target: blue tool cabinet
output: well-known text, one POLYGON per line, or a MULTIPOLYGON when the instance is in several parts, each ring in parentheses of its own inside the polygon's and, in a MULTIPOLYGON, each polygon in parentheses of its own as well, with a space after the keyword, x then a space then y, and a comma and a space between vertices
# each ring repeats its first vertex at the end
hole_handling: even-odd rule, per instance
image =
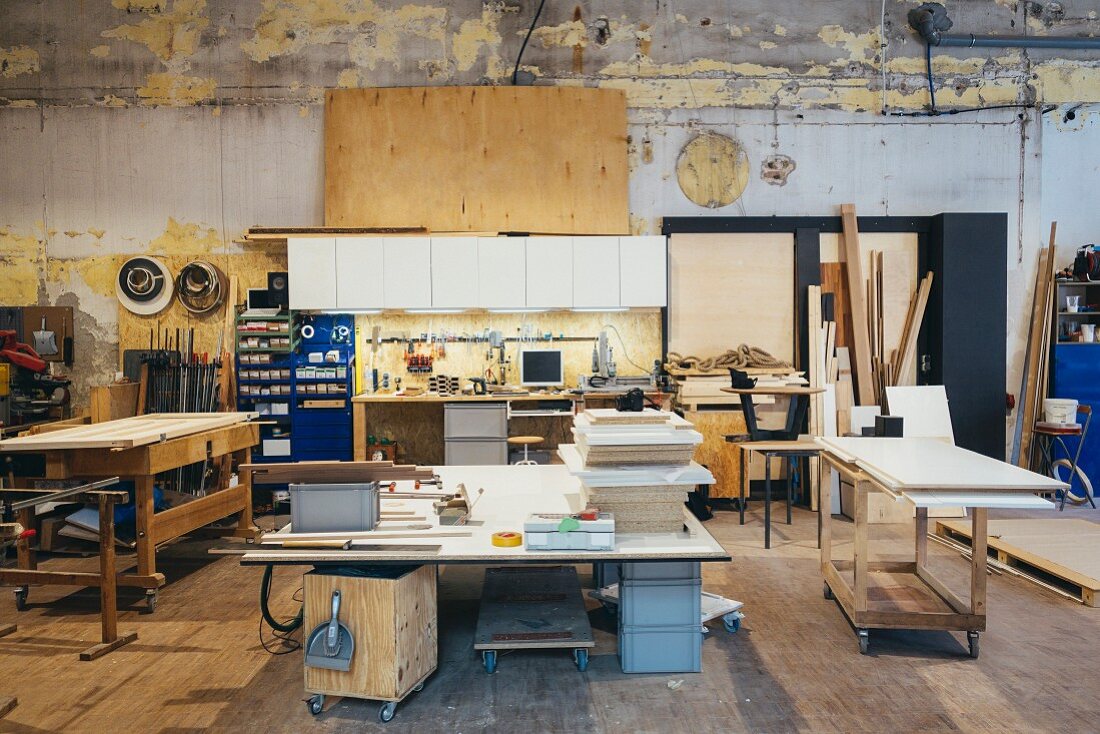
POLYGON ((293 429, 291 444, 293 461, 353 460, 351 399, 353 395, 355 362, 354 335, 354 316, 349 314, 301 316, 303 331, 293 362, 291 414, 293 429))

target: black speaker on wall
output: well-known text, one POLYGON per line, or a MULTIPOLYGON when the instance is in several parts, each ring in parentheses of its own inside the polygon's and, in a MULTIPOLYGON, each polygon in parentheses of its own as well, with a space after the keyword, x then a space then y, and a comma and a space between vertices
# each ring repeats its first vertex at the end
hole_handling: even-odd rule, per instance
POLYGON ((268 300, 271 307, 281 307, 285 308, 289 307, 289 297, 288 272, 268 272, 268 300))

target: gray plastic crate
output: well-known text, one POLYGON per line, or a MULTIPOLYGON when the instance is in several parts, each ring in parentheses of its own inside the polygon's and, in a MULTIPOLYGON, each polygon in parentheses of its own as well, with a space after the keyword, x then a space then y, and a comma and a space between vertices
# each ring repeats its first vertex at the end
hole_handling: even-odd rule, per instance
POLYGON ((622 671, 626 673, 684 673, 701 671, 702 626, 697 619, 693 625, 669 627, 619 627, 619 654, 622 671))
POLYGON ((689 625, 701 618, 701 600, 702 582, 698 580, 624 580, 619 582, 619 626, 670 626, 689 625))
POLYGON ((701 579, 701 563, 696 561, 678 561, 674 562, 644 562, 622 563, 620 573, 622 579, 650 580, 673 579, 701 579))
POLYGON ((342 532, 372 531, 380 519, 380 501, 378 483, 358 483, 354 484, 289 484, 291 508, 291 531, 297 533, 342 532))

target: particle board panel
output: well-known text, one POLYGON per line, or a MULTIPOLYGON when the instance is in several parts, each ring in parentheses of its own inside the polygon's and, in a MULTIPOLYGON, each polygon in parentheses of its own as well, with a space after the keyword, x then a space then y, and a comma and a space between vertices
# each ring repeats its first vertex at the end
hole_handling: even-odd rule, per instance
POLYGON ((626 100, 623 91, 561 87, 418 87, 327 90, 325 109, 325 226, 375 226, 418 227, 451 232, 515 231, 552 234, 628 234, 626 100))
POLYGON ((743 343, 765 349, 778 359, 792 362, 794 357, 795 311, 795 263, 794 236, 789 233, 748 234, 673 234, 669 240, 670 282, 668 351, 703 358, 716 356, 743 343))

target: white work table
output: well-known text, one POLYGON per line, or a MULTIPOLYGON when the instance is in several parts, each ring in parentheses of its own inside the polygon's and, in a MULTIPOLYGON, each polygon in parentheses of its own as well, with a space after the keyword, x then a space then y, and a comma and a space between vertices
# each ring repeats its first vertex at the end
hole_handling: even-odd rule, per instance
MULTIPOLYGON (((1034 509, 1053 508, 1054 504, 1034 494, 1065 489, 1064 483, 952 445, 944 440, 925 438, 829 438, 815 439, 822 448, 823 465, 830 466, 855 488, 853 560, 833 560, 831 549, 831 519, 827 512, 821 513, 821 566, 825 581, 825 598, 835 597, 857 630, 861 653, 868 652, 869 628, 966 630, 972 658, 978 656, 978 633, 986 628, 987 509, 992 508, 1034 509), (927 570, 928 508, 959 505, 968 509, 972 519, 972 547, 970 597, 964 601, 927 570), (882 492, 915 506, 915 562, 869 562, 867 496, 872 492, 882 492), (851 571, 851 584, 844 576, 851 571)), ((819 507, 830 507, 830 482, 822 480, 819 507)))
MULTIPOLYGON (((463 484, 472 504, 467 525, 441 525, 432 505, 435 498, 413 499, 382 497, 382 511, 410 511, 420 519, 411 522, 433 525, 423 538, 412 537, 417 531, 402 532, 401 538, 385 538, 386 527, 411 521, 384 520, 375 532, 312 534, 308 537, 351 538, 352 544, 349 550, 302 550, 263 547, 263 542, 293 537, 287 528, 263 536, 258 547, 242 556, 244 564, 331 565, 354 563, 482 564, 625 562, 636 561, 729 561, 729 554, 685 508, 685 530, 678 533, 616 533, 615 549, 608 551, 528 551, 522 546, 508 548, 492 546, 492 533, 507 531, 522 532, 525 519, 532 513, 574 513, 584 509, 583 488, 562 464, 531 466, 448 466, 436 468, 444 493, 457 493, 459 484, 463 484), (430 537, 434 533, 470 533, 464 537, 430 537)), ((398 483, 397 493, 416 494, 411 482, 398 483)))

